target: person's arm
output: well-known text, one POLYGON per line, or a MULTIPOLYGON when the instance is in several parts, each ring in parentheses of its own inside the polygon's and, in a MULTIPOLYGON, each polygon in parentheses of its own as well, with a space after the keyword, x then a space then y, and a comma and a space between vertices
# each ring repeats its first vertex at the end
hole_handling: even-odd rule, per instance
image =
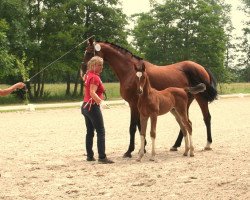
POLYGON ((17 83, 6 89, 0 89, 0 96, 6 96, 13 92, 14 90, 23 88, 25 85, 24 83, 20 82, 18 83, 17 83))
POLYGON ((96 93, 98 86, 94 84, 90 84, 90 95, 95 102, 99 105, 100 104, 102 100, 96 93))

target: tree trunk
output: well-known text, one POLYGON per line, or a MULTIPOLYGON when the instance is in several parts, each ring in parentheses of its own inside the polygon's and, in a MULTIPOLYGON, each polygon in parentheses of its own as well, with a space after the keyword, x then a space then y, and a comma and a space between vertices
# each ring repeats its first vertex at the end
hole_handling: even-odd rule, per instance
POLYGON ((67 81, 66 94, 64 95, 69 96, 70 94, 70 74, 71 73, 67 72, 67 81))
POLYGON ((41 89, 39 92, 39 97, 43 97, 44 93, 44 76, 45 78, 44 73, 43 71, 42 76, 41 89))
MULTIPOLYGON (((41 83, 40 79, 40 75, 38 75, 36 80, 35 83, 34 92, 34 96, 36 99, 39 95, 41 86, 40 81, 41 83)), ((38 72, 40 69, 40 67, 38 67, 38 72)))
POLYGON ((78 69, 74 84, 74 89, 72 97, 73 96, 77 96, 77 92, 79 80, 80 73, 80 69, 78 69))

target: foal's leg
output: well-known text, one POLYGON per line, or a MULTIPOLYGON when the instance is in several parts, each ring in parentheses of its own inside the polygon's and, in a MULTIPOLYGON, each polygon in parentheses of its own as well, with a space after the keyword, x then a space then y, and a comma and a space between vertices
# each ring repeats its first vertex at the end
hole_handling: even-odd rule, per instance
MULTIPOLYGON (((181 144, 183 137, 183 133, 181 129, 180 128, 179 134, 174 145, 170 148, 170 151, 175 151, 179 150, 177 148, 181 146, 181 144)), ((190 105, 194 99, 194 98, 193 96, 189 96, 187 108, 187 115, 188 113, 188 112, 190 105)))
POLYGON ((152 142, 152 147, 151 156, 150 160, 153 161, 155 160, 155 154, 156 156, 155 149, 155 144, 156 132, 157 116, 156 114, 156 116, 152 116, 151 119, 151 129, 150 133, 152 142))
POLYGON ((194 155, 194 148, 192 138, 192 126, 191 122, 188 118, 185 112, 181 112, 183 113, 180 113, 180 117, 184 125, 186 130, 187 130, 188 134, 187 134, 189 137, 190 155, 192 158, 194 155))
POLYGON ((186 156, 188 155, 188 152, 190 148, 189 136, 188 136, 186 127, 185 126, 183 123, 183 122, 178 112, 174 109, 170 111, 172 112, 171 113, 175 116, 176 120, 178 123, 183 133, 184 138, 185 142, 185 151, 183 155, 186 156))
POLYGON ((139 157, 138 157, 137 161, 141 161, 142 156, 143 158, 144 153, 145 143, 145 139, 147 126, 147 122, 149 117, 140 116, 141 130, 140 134, 141 138, 141 145, 139 153, 139 157))
POLYGON ((188 134, 186 135, 190 138, 189 139, 188 143, 189 141, 190 152, 190 156, 194 156, 194 148, 192 140, 192 126, 191 122, 188 117, 187 107, 188 103, 188 99, 187 98, 183 98, 183 99, 179 101, 176 105, 176 112, 178 113, 184 127, 188 134))

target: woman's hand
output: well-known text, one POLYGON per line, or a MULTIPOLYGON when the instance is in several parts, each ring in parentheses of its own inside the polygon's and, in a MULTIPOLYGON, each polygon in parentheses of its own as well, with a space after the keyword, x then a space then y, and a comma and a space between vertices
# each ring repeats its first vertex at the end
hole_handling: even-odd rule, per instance
POLYGON ((103 99, 100 103, 101 108, 104 109, 110 109, 110 108, 103 99))

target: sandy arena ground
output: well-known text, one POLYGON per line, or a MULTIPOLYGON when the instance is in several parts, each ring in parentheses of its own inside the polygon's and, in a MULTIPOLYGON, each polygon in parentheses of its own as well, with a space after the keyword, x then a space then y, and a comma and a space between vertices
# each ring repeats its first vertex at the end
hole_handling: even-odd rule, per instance
MULTIPOLYGON (((231 98, 218 100, 209 105, 212 119, 213 150, 209 151, 202 150, 206 143, 206 132, 201 113, 196 102, 191 106, 190 117, 193 123, 193 138, 195 146, 195 157, 183 157, 184 145, 176 152, 170 152, 169 148, 174 144, 179 129, 172 115, 168 114, 160 117, 158 121, 156 145, 156 162, 149 161, 151 145, 149 133, 147 133, 148 144, 146 148, 148 152, 143 158, 141 163, 136 161, 140 143, 140 138, 137 131, 136 138, 136 148, 131 159, 121 157, 127 149, 129 140, 128 128, 129 124, 129 106, 115 106, 108 110, 103 110, 106 128, 106 150, 108 157, 116 162, 111 165, 104 165, 97 162, 87 162, 85 152, 85 124, 79 108, 39 110, 34 112, 23 111, 0 113, 0 200, 7 200, 31 199, 38 200, 80 199, 84 200, 95 199, 134 199, 138 200, 142 199, 171 200, 179 199, 210 200, 216 199, 221 200, 245 200, 250 199, 250 161, 249 157, 250 147, 250 98, 231 98)), ((95 139, 94 151, 97 152, 95 139)))

